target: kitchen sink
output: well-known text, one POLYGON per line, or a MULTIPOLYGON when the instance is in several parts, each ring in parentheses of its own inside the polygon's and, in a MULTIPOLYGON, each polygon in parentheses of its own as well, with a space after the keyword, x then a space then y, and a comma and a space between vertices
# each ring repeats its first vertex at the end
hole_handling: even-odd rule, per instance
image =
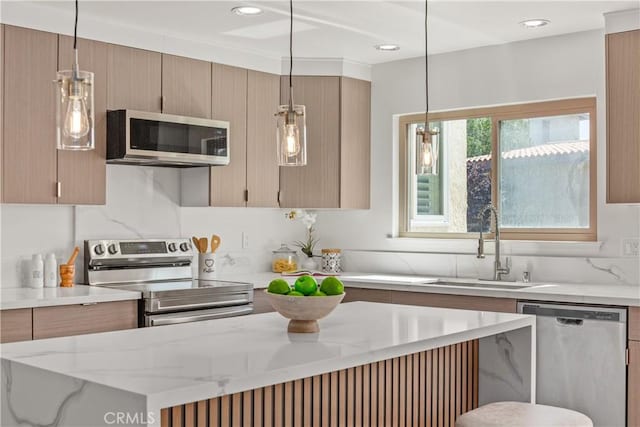
POLYGON ((526 284, 522 282, 505 282, 477 280, 472 280, 470 281, 439 281, 434 283, 424 284, 426 286, 439 286, 462 287, 468 288, 489 289, 514 290, 525 289, 534 286, 534 284, 526 284))

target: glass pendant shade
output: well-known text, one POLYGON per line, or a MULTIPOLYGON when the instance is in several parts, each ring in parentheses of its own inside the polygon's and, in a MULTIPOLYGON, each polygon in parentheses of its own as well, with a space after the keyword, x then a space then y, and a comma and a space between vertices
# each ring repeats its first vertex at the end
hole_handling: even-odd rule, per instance
POLYGON ((291 105, 282 105, 278 108, 277 117, 277 148, 278 162, 279 166, 305 166, 307 162, 306 141, 305 106, 301 105, 294 105, 291 112, 291 105))
POLYGON ((416 136, 416 175, 438 175, 439 159, 439 132, 438 128, 425 130, 424 128, 418 128, 416 136))
POLYGON ((95 138, 94 97, 93 88, 94 76, 93 72, 65 70, 57 72, 56 91, 56 123, 57 149, 66 150, 91 150, 95 148, 95 138))

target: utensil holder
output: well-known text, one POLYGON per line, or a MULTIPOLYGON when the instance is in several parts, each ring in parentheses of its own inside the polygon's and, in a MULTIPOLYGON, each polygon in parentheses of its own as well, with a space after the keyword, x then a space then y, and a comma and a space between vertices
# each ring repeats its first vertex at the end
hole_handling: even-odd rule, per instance
POLYGON ((214 280, 217 276, 217 257, 215 253, 211 253, 199 253, 198 260, 198 279, 203 280, 214 280))
POLYGON ((68 265, 64 264, 59 266, 59 271, 61 280, 60 287, 74 287, 75 265, 68 265))

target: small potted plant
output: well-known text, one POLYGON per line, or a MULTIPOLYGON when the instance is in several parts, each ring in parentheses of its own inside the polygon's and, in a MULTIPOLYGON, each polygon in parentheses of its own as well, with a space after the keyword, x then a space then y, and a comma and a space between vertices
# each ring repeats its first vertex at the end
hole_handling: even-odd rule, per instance
POLYGON ((320 240, 314 236, 314 225, 316 221, 317 214, 297 209, 287 213, 286 215, 288 219, 293 220, 299 219, 305 226, 307 229, 307 238, 303 241, 301 240, 294 243, 306 257, 306 258, 301 261, 301 268, 305 270, 313 271, 318 269, 318 266, 316 262, 313 258, 314 257, 313 252, 315 247, 320 240))

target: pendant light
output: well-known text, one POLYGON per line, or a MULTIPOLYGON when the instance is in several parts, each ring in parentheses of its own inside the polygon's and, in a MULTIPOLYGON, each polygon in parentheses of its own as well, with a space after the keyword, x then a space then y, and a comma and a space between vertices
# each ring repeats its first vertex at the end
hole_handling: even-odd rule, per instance
POLYGON ((425 0, 425 17, 424 21, 425 37, 425 102, 426 106, 425 113, 425 123, 423 127, 418 127, 416 131, 416 175, 438 175, 439 146, 439 136, 440 132, 438 128, 430 128, 428 119, 429 105, 428 94, 429 96, 428 71, 428 0, 425 0))
POLYGON ((56 120, 57 150, 91 150, 95 148, 94 122, 94 95, 93 90, 94 73, 80 70, 78 64, 77 37, 78 11, 78 0, 75 0, 75 18, 73 44, 74 61, 72 70, 58 71, 56 82, 56 120))
POLYGON ((278 162, 279 166, 305 166, 307 162, 306 143, 305 105, 294 105, 293 98, 292 72, 293 60, 293 51, 292 47, 293 37, 293 0, 290 0, 290 22, 289 45, 290 60, 289 75, 289 100, 288 104, 279 106, 277 115, 277 146, 278 162))

